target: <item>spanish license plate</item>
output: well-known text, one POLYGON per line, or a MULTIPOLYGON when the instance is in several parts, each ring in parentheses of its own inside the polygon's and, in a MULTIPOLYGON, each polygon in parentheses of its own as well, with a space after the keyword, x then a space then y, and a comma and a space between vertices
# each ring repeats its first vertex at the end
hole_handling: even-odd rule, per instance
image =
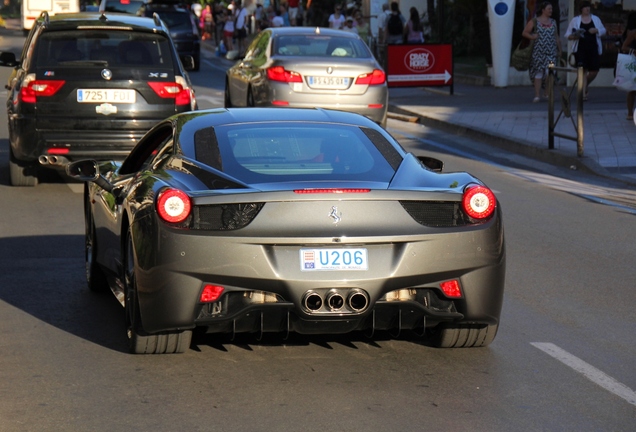
POLYGON ((77 102, 82 103, 135 103, 136 97, 136 90, 116 89, 77 89, 77 102))
POLYGON ((363 248, 343 248, 341 249, 300 249, 300 257, 301 271, 329 271, 368 270, 368 260, 367 249, 363 248))
POLYGON ((308 76, 308 85, 313 88, 320 89, 345 89, 349 87, 349 77, 339 77, 317 76, 308 76))

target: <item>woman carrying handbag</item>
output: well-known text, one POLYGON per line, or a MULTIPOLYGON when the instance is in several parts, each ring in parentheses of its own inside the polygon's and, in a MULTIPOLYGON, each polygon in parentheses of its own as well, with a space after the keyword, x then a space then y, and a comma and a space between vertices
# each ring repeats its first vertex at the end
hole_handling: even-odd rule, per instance
POLYGON ((565 36, 570 40, 574 41, 572 48, 573 53, 575 54, 576 66, 584 68, 584 84, 583 82, 584 93, 583 100, 587 100, 589 84, 595 79, 599 71, 602 51, 602 44, 601 37, 606 34, 606 30, 598 16, 591 14, 591 3, 588 1, 582 1, 579 8, 580 14, 572 19, 566 31, 565 36))

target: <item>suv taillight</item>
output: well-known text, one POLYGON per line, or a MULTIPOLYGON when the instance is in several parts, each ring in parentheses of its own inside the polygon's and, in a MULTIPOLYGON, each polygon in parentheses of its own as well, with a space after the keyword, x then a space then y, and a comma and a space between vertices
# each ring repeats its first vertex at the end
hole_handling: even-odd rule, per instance
POLYGON ((154 91, 159 96, 163 98, 175 98, 175 105, 190 105, 193 99, 192 89, 177 82, 161 82, 151 81, 147 83, 154 91))
POLYGON ((36 103, 37 97, 46 97, 54 95, 65 83, 65 80, 36 80, 34 74, 28 74, 23 81, 20 93, 20 100, 24 103, 36 103))

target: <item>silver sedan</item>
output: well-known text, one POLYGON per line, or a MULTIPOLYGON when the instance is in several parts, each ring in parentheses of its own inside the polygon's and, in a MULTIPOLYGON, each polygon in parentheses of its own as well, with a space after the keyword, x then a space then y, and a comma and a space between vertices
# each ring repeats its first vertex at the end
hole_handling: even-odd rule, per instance
POLYGON ((388 91, 385 72, 361 38, 353 33, 325 28, 295 27, 268 28, 258 34, 247 49, 245 56, 227 71, 225 90, 225 107, 282 107, 311 108, 318 107, 359 113, 385 127, 388 103, 388 91))

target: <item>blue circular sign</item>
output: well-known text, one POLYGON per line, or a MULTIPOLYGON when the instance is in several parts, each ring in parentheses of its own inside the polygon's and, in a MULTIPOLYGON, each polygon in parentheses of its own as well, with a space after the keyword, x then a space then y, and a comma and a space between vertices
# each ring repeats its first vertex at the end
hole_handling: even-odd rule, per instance
POLYGON ((508 12, 508 8, 507 4, 503 2, 500 2, 495 5, 494 10, 496 14, 502 16, 506 14, 508 12))

